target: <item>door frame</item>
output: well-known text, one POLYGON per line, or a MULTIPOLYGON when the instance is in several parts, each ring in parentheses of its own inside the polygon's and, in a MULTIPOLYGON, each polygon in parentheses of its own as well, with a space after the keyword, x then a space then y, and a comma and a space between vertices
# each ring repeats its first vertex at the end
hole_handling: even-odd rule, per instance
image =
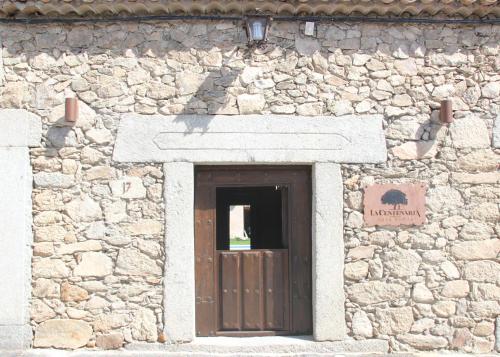
MULTIPOLYGON (((344 263, 343 220, 343 191, 340 165, 333 163, 312 163, 312 303, 313 335, 314 341, 333 341, 346 339, 345 303, 343 269, 344 263)), ((177 343, 193 341, 196 336, 195 325, 195 267, 194 244, 194 166, 198 163, 188 162, 170 162, 164 164, 165 233, 164 312, 164 331, 168 342, 177 343)), ((238 164, 253 164, 249 162, 238 162, 238 164)), ((286 165, 290 163, 275 163, 286 165)))
POLYGON ((313 338, 317 341, 332 341, 346 339, 346 324, 343 276, 344 256, 343 227, 343 199, 341 169, 339 163, 386 163, 387 151, 382 115, 329 116, 267 115, 183 115, 155 116, 130 113, 121 117, 112 159, 117 162, 164 163, 165 241, 164 299, 164 332, 168 342, 179 343, 193 341, 195 337, 194 244, 194 165, 253 165, 257 164, 288 165, 313 165, 312 183, 313 189, 312 229, 313 338), (251 140, 244 139, 251 134, 251 140), (275 141, 270 144, 270 137, 275 141))
POLYGON ((311 215, 312 197, 311 166, 257 165, 232 166, 222 165, 208 166, 203 165, 195 167, 195 275, 197 311, 202 315, 197 320, 197 335, 225 336, 302 335, 312 333, 312 271, 311 262, 312 258, 311 215), (286 289, 285 293, 286 329, 273 331, 225 331, 221 329, 220 269, 218 258, 216 225, 217 215, 216 193, 217 188, 242 187, 263 187, 276 185, 287 187, 285 200, 288 204, 281 209, 285 214, 284 222, 287 226, 285 232, 288 252, 286 289), (302 210, 307 210, 310 214, 304 215, 302 210), (212 278, 212 282, 206 281, 212 278), (294 211, 295 206, 299 207, 294 211))

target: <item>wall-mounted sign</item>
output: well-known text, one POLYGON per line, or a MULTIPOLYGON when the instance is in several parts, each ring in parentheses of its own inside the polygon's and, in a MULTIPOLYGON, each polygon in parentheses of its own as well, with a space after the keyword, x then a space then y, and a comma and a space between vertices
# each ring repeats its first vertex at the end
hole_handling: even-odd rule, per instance
POLYGON ((422 225, 425 221, 425 202, 426 186, 420 182, 416 184, 376 184, 365 188, 364 193, 364 221, 367 226, 382 225, 389 225, 393 226, 406 225, 422 225))

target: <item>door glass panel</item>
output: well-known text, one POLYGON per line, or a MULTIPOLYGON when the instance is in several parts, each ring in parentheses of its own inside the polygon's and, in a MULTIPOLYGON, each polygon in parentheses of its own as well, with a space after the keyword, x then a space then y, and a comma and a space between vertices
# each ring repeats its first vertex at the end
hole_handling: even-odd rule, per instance
POLYGON ((251 225, 250 221, 251 213, 251 205, 230 205, 229 219, 230 243, 229 250, 244 250, 251 249, 251 225))

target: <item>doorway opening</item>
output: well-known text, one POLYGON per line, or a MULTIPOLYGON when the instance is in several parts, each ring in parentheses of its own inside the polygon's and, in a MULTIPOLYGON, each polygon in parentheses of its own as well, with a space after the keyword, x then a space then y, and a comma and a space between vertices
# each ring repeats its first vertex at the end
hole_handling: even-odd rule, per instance
POLYGON ((288 244, 283 233, 283 192, 287 188, 276 185, 277 186, 251 187, 217 187, 216 192, 216 228, 217 250, 279 249, 286 248, 288 244))
POLYGON ((201 166, 196 168, 195 184, 196 326, 197 336, 251 336, 308 334, 312 332, 311 263, 311 184, 309 167, 214 167, 201 166))

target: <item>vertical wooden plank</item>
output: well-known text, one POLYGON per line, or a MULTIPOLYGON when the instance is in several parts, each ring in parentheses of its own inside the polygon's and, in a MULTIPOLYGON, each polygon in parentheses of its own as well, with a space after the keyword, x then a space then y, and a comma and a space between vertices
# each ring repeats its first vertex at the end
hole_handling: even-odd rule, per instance
POLYGON ((284 250, 272 250, 264 252, 264 288, 265 310, 265 328, 269 330, 282 330, 286 328, 285 323, 285 316, 287 312, 287 305, 285 298, 285 289, 286 279, 285 275, 286 254, 284 250))
POLYGON ((240 255, 236 252, 219 252, 219 260, 221 269, 220 274, 221 275, 220 310, 222 314, 221 319, 221 328, 224 330, 241 330, 241 321, 240 317, 241 307, 240 303, 241 299, 240 292, 241 292, 240 281, 241 270, 240 269, 240 255))
POLYGON ((291 248, 290 252, 291 272, 291 279, 292 325, 291 332, 298 334, 308 334, 312 332, 312 290, 311 281, 312 277, 311 250, 311 187, 310 170, 301 170, 295 173, 291 191, 291 208, 290 212, 291 222, 291 248))
POLYGON ((208 173, 196 173, 195 194, 195 286, 196 320, 196 336, 209 336, 214 335, 217 327, 216 295, 214 275, 215 263, 214 249, 215 237, 215 202, 213 191, 208 183, 211 177, 208 173))
POLYGON ((263 276, 262 267, 262 254, 258 251, 243 251, 245 252, 240 252, 242 260, 242 293, 243 297, 242 310, 243 322, 242 327, 246 330, 263 330, 263 311, 262 280, 263 276))

